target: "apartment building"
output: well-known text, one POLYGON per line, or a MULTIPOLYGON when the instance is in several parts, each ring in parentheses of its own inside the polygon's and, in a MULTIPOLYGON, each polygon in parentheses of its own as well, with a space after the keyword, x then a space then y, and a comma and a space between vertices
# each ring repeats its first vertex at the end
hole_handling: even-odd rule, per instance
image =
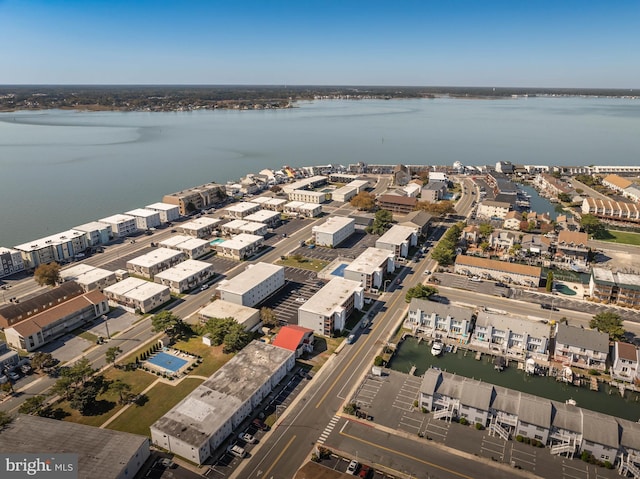
POLYGON ((483 258, 479 257, 462 255, 457 255, 454 267, 454 273, 470 276, 476 276, 492 280, 518 284, 531 287, 538 287, 541 277, 542 269, 538 267, 483 258))
POLYGON ((232 205, 224 209, 225 216, 232 219, 242 219, 251 214, 256 212, 256 211, 260 210, 260 205, 255 203, 249 202, 241 202, 232 205))
POLYGON ((170 291, 169 287, 140 279, 139 278, 129 277, 115 284, 105 288, 103 292, 108 299, 110 304, 117 307, 119 306, 128 311, 133 312, 147 313, 161 306, 170 300, 170 291))
POLYGON ((447 187, 446 183, 442 182, 429 182, 421 188, 420 193, 421 201, 425 201, 429 202, 434 203, 444 198, 447 191, 447 187))
POLYGON ((210 319, 217 318, 233 318, 239 324, 243 326, 246 331, 254 331, 260 323, 260 310, 220 299, 210 303, 198 312, 201 322, 205 322, 210 319))
POLYGON ((138 232, 136 218, 130 215, 122 214, 117 214, 99 220, 99 222, 109 224, 112 229, 112 233, 115 238, 123 238, 134 234, 138 232))
POLYGON ((262 196, 261 197, 251 198, 250 202, 259 204, 262 210, 275 211, 282 212, 287 201, 286 199, 280 198, 275 198, 262 196))
POLYGON ((20 271, 24 271, 25 267, 21 252, 17 250, 3 247, 0 247, 0 278, 11 275, 20 271))
POLYGON ((86 237, 86 242, 89 247, 104 245, 111 241, 113 234, 112 226, 109 224, 95 221, 74 227, 72 230, 82 232, 86 237))
POLYGON ((127 270, 132 274, 139 275, 153 280, 154 275, 160 272, 172 267, 186 259, 186 256, 183 252, 167 248, 157 248, 146 254, 127 261, 127 270))
POLYGON ((588 239, 587 233, 575 231, 563 230, 559 232, 556 244, 556 256, 569 261, 577 262, 582 264, 586 264, 590 249, 587 245, 588 239))
POLYGON ((222 300, 241 305, 251 307, 258 305, 284 286, 285 279, 283 267, 267 263, 260 263, 254 265, 250 265, 240 274, 230 279, 221 281, 218 286, 217 290, 222 300))
POLYGON ((306 203, 299 201, 290 201, 284 206, 283 211, 286 214, 297 216, 310 218, 319 216, 322 212, 322 206, 319 204, 306 203))
POLYGON ((392 252, 396 258, 406 258, 409 254, 409 249, 417 244, 418 235, 415 228, 407 226, 394 225, 377 240, 375 244, 376 248, 387 250, 392 252))
POLYGON ((161 285, 168 286, 171 292, 178 294, 188 291, 206 282, 213 277, 215 273, 211 264, 203 261, 199 261, 191 259, 188 259, 172 267, 158 273, 154 277, 154 282, 161 285))
POLYGON ((636 222, 640 221, 640 206, 635 203, 627 202, 623 202, 605 199, 593 198, 589 197, 584 199, 582 205, 581 210, 583 214, 590 214, 602 219, 607 220, 626 222, 636 222))
POLYGON ((314 204, 321 204, 329 200, 330 196, 328 193, 319 191, 299 190, 293 190, 288 193, 288 200, 314 204))
POLYGON ((70 261, 80 254, 84 253, 88 247, 86 235, 82 232, 74 230, 69 230, 60 233, 16 246, 14 249, 20 252, 24 265, 24 269, 30 269, 35 268, 41 264, 45 264, 53 262, 64 263, 70 261))
POLYGON ((555 341, 555 350, 553 355, 553 359, 570 367, 574 366, 584 369, 595 369, 601 371, 606 370, 606 363, 609 353, 609 338, 608 334, 593 330, 568 326, 563 323, 558 323, 556 328, 555 341))
POLYGON ((241 220, 233 220, 227 223, 223 224, 220 228, 221 233, 226 236, 229 236, 242 233, 254 235, 263 236, 267 234, 268 228, 266 224, 245 220, 241 220))
POLYGON ((308 190, 319 187, 326 184, 328 180, 326 176, 320 175, 316 175, 311 177, 302 179, 282 186, 283 192, 287 194, 297 190, 308 190))
POLYGON ((61 282, 73 281, 82 287, 85 292, 96 290, 101 290, 117 282, 116 273, 107 270, 81 263, 75 265, 60 271, 60 276, 61 282))
POLYGON ((486 200, 479 203, 478 206, 476 216, 477 218, 494 219, 505 219, 511 208, 511 204, 507 202, 496 201, 490 200, 486 200))
POLYGON ((377 198, 377 202, 379 209, 383 209, 395 214, 405 215, 415 210, 417 203, 417 198, 389 194, 382 195, 377 198))
POLYGON ((318 246, 335 247, 337 246, 355 233, 355 219, 339 216, 330 216, 323 224, 314 226, 312 227, 313 239, 317 247, 318 246))
POLYGON ((162 202, 173 205, 178 206, 180 214, 185 216, 195 211, 209 208, 218 204, 225 200, 227 196, 224 185, 209 183, 204 185, 199 186, 167 195, 163 197, 162 202))
POLYGON ((263 236, 243 233, 237 235, 231 239, 215 245, 216 252, 221 256, 226 257, 240 261, 245 260, 260 250, 264 242, 263 236))
POLYGON ((205 238, 211 236, 217 228, 221 221, 220 219, 205 217, 200 217, 176 227, 176 231, 180 233, 198 238, 205 238))
POLYGON ((266 210, 260 210, 245 217, 245 220, 251 222, 262 223, 272 228, 277 226, 281 220, 281 216, 280 212, 276 211, 266 210))
POLYGON ((344 269, 344 278, 355 281, 359 281, 366 290, 376 289, 378 290, 382 289, 385 275, 394 271, 395 267, 394 254, 387 250, 369 247, 344 269))
POLYGON ((627 179, 615 174, 610 174, 602 179, 602 184, 607 187, 619 193, 623 193, 625 189, 633 185, 633 183, 627 179))
POLYGON ((160 219, 161 223, 164 224, 172 222, 178 220, 180 217, 180 211, 179 206, 161 202, 157 202, 146 206, 146 209, 158 212, 160 219))
POLYGON ((589 294, 592 299, 601 302, 620 305, 620 306, 640 309, 640 275, 625 273, 616 273, 606 269, 605 268, 592 268, 589 284, 589 294))
POLYGON ((138 208, 133 210, 127 211, 125 214, 135 217, 137 229, 143 231, 148 230, 159 227, 161 224, 160 213, 154 210, 142 208, 138 208))
POLYGON ((462 342, 466 344, 470 338, 470 332, 473 316, 473 311, 469 308, 447 305, 423 299, 412 298, 409 308, 408 315, 404 323, 404 327, 411 330, 414 335, 424 335, 433 338, 447 338, 462 342))
POLYGON ((209 242, 201 239, 185 235, 175 235, 159 243, 160 248, 161 247, 183 252, 189 259, 196 259, 209 253, 211 249, 209 242))

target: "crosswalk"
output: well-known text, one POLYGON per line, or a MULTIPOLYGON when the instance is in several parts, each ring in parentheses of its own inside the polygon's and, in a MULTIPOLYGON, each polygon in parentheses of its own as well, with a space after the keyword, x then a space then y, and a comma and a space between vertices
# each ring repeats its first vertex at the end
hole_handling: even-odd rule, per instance
POLYGON ((333 430, 340 419, 340 417, 335 415, 334 415, 325 428, 319 438, 317 442, 320 444, 324 444, 326 440, 329 436, 333 430))

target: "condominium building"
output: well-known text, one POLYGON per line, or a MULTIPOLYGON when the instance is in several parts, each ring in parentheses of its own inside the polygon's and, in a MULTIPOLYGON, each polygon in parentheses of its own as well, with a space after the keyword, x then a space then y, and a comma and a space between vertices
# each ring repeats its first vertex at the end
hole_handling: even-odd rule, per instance
POLYGON ((0 277, 8 276, 15 273, 22 271, 25 269, 24 263, 21 252, 17 250, 8 248, 0 247, 0 277))
POLYGON ((282 186, 283 191, 286 195, 295 190, 306 190, 318 187, 323 185, 327 183, 327 177, 320 175, 316 175, 311 177, 302 179, 282 186))
POLYGON ((274 198, 270 197, 260 196, 261 197, 251 198, 250 202, 259 204, 263 210, 276 211, 280 212, 283 211, 284 206, 287 202, 287 200, 282 198, 274 198))
POLYGON ((364 289, 359 281, 354 281, 338 277, 335 277, 298 308, 298 325, 306 328, 313 329, 315 333, 325 336, 330 337, 337 331, 342 331, 345 327, 346 321, 355 309, 362 310, 364 301, 364 289))
POLYGON ((495 218, 500 219, 505 219, 507 215, 511 208, 511 203, 489 200, 485 200, 478 204, 477 212, 476 216, 479 218, 491 219, 495 218))
POLYGON ((306 203, 299 201, 290 201, 284 206, 283 211, 286 214, 310 218, 319 216, 322 212, 322 206, 319 204, 306 203))
POLYGON ((555 348, 553 358, 555 361, 563 363, 570 367, 574 366, 584 369, 594 369, 602 371, 606 370, 606 363, 609 352, 609 338, 608 334, 593 330, 569 326, 563 323, 558 323, 556 328, 555 341, 555 348))
POLYGON ((15 250, 20 251, 23 261, 25 269, 35 268, 41 264, 45 264, 53 262, 65 263, 71 260, 78 255, 83 253, 87 248, 87 236, 82 232, 74 230, 69 230, 64 232, 53 235, 16 246, 15 250))
POLYGON ((180 211, 178 206, 171 204, 161 202, 157 202, 146 206, 146 210, 147 209, 155 211, 159 213, 161 223, 164 224, 178 220, 180 217, 180 211))
POLYGON ((280 212, 276 211, 264 210, 260 210, 245 217, 245 220, 250 222, 263 223, 268 226, 273 228, 279 224, 281 220, 281 216, 280 212))
POLYGON ((385 274, 394 272, 395 268, 394 254, 387 250, 369 247, 362 253, 344 269, 344 278, 355 281, 359 281, 365 290, 376 289, 382 289, 385 274))
POLYGON ((116 214, 99 220, 99 222, 111 225, 113 237, 120 238, 132 235, 138 232, 136 218, 130 215, 120 214, 116 214))
POLYGON ((198 238, 203 238, 211 236, 221 222, 220 219, 205 217, 200 217, 176 227, 176 231, 191 236, 198 238))
POLYGON ((159 246, 183 252, 189 259, 196 259, 209 253, 211 249, 209 242, 201 239, 185 235, 175 235, 159 243, 159 246))
POLYGON ((417 241, 418 235, 415 228, 407 226, 394 225, 375 242, 376 248, 387 250, 392 252, 396 258, 405 258, 408 256, 410 247, 417 245, 417 241))
POLYGON ((640 221, 640 206, 636 203, 616 201, 607 199, 592 198, 584 198, 581 209, 583 214, 590 214, 602 219, 616 221, 623 221, 636 222, 640 221))
POLYGON ((247 216, 260 210, 260 205, 255 203, 249 202, 241 202, 232 205, 224 209, 226 216, 230 218, 237 219, 242 219, 247 216))
POLYGON ((389 211, 394 214, 398 214, 402 215, 410 213, 416 209, 417 201, 416 197, 409 197, 397 195, 387 194, 378 197, 377 202, 379 208, 389 211))
POLYGON ((140 275, 153 280, 154 275, 175 265, 187 258, 183 252, 167 248, 158 248, 146 254, 127 261, 127 270, 132 274, 140 275))
POLYGON ((101 290, 117 282, 116 273, 107 270, 81 263, 75 265, 61 270, 60 277, 62 282, 73 281, 81 286, 85 292, 96 290, 101 290))
POLYGON ((267 263, 256 263, 258 264, 248 266, 245 271, 230 279, 221 281, 217 289, 222 300, 245 306, 252 307, 259 304, 284 286, 285 279, 283 267, 267 263))
POLYGON ((589 293, 591 298, 599 302, 614 304, 625 307, 640 309, 640 275, 627 273, 615 272, 602 268, 592 268, 589 285, 589 293))
POLYGON ((221 256, 241 261, 255 254, 262 246, 264 242, 263 236, 251 234, 241 233, 231 239, 215 245, 216 252, 221 256))
POLYGON ((111 286, 105 288, 103 292, 113 306, 119 306, 126 310, 133 312, 147 313, 159 307, 169 301, 170 297, 170 291, 169 287, 140 279, 139 278, 129 277, 111 286))
POLYGON ((409 308, 408 316, 404 324, 405 328, 409 329, 415 334, 424 335, 434 338, 447 338, 462 342, 466 344, 469 340, 473 314, 471 309, 462 307, 447 305, 423 299, 412 298, 409 308))
POLYGON ((610 174, 602 179, 602 184, 607 187, 617 192, 622 193, 627 188, 633 185, 633 183, 627 179, 615 174, 610 174))
POLYGON ((220 228, 221 234, 229 236, 242 233, 260 236, 266 235, 269 227, 263 223, 237 219, 224 224, 220 228))
POLYGON ((314 242, 318 246, 322 246, 333 247, 337 246, 349 237, 355 232, 355 219, 339 216, 330 216, 323 224, 314 226, 312 228, 314 242))
POLYGON ((289 201, 298 201, 308 203, 316 204, 320 204, 326 202, 329 198, 329 194, 325 192, 312 191, 306 190, 294 190, 288 193, 288 197, 289 201))
POLYGON ((154 282, 169 287, 172 292, 178 294, 188 291, 206 282, 215 275, 212 264, 206 262, 188 259, 170 268, 155 274, 154 278, 154 282))
POLYGON ((87 246, 93 247, 94 246, 104 245, 111 241, 113 234, 112 226, 109 224, 96 221, 74 227, 73 230, 82 232, 86 237, 87 246))
POLYGON ((135 217, 136 222, 137 229, 142 231, 149 230, 152 228, 158 228, 161 224, 160 213, 154 210, 141 208, 140 208, 125 212, 125 214, 135 217))
POLYGON ((216 205, 225 200, 227 196, 224 185, 209 183, 204 185, 199 186, 167 195, 163 197, 162 202, 173 205, 178 206, 180 214, 184 216, 198 210, 205 209, 216 205))

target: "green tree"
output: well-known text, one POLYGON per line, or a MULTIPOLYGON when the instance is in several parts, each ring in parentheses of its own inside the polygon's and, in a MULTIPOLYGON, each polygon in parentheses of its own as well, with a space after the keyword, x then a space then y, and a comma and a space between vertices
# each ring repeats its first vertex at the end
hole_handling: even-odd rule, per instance
POLYGON ((91 362, 86 358, 84 357, 74 363, 69 370, 69 376, 77 386, 83 386, 87 381, 96 371, 91 367, 91 362))
POLYGON ((270 308, 266 307, 262 307, 260 311, 260 317, 262 322, 264 326, 271 327, 277 326, 278 322, 274 311, 270 308))
POLYGON ((431 255, 433 259, 441 265, 446 266, 452 264, 454 260, 455 256, 455 250, 452 248, 445 245, 438 244, 432 251, 431 255))
POLYGON ((115 366, 115 362, 117 357, 122 353, 122 351, 119 347, 116 346, 108 348, 105 354, 106 362, 111 363, 115 366))
POLYGON ((375 196, 372 194, 365 191, 362 191, 352 198, 350 202, 351 205, 359 210, 364 211, 373 211, 375 208, 375 196))
POLYGON ((43 286, 45 285, 50 286, 54 286, 60 282, 60 265, 55 262, 46 264, 42 264, 37 267, 34 272, 34 278, 38 285, 43 286))
POLYGON ((51 388, 52 394, 61 396, 65 399, 69 399, 75 388, 74 380, 69 376, 64 375, 58 379, 51 388))
POLYGON ((109 384, 109 390, 115 392, 119 397, 119 403, 124 404, 131 399, 131 386, 123 381, 118 379, 109 384))
POLYGON ((393 216, 391 212, 387 210, 379 210, 375 215, 373 223, 371 227, 371 233, 381 235, 385 233, 391 226, 393 218, 393 216))
POLYGON ((186 337, 191 331, 189 325, 180 318, 169 311, 164 310, 152 317, 152 329, 156 332, 164 332, 173 339, 182 338, 186 337))
POLYGON ((31 366, 35 369, 40 369, 53 366, 56 363, 51 353, 45 353, 39 351, 34 354, 30 361, 31 366))
POLYGON ((601 237, 605 233, 605 228, 598 218, 590 214, 586 214, 581 217, 580 222, 581 228, 587 233, 595 238, 601 237))
POLYGON ((484 254, 490 247, 490 243, 487 241, 482 241, 479 246, 483 252, 484 254))
POLYGON ((96 399, 100 391, 98 386, 92 383, 88 383, 76 390, 71 397, 70 402, 70 406, 74 409, 78 410, 82 415, 86 415, 90 410, 92 406, 96 404, 96 399))
POLYGON ((245 347, 251 340, 251 335, 245 330, 243 326, 234 321, 228 331, 225 335, 223 341, 223 353, 230 353, 238 351, 245 347))
POLYGON ((567 193, 560 193, 558 194, 558 198, 561 202, 565 203, 569 203, 571 200, 571 196, 567 193))
POLYGON ((623 325, 623 321, 617 313, 606 311, 596 314, 589 323, 589 327, 608 334, 611 341, 620 341, 624 338, 625 332, 623 325))
POLYGON ((279 185, 275 185, 270 188, 270 191, 276 194, 278 194, 282 191, 282 187, 279 186, 279 185))
POLYGON ((489 223, 481 223, 478 228, 481 235, 486 238, 492 234, 494 230, 493 226, 489 223))
POLYGON ((405 296, 405 301, 409 304, 413 298, 426 299, 433 295, 438 293, 438 289, 428 285, 418 284, 408 290, 405 296))
POLYGON ((554 276, 552 271, 549 271, 547 275, 546 286, 546 290, 547 292, 551 292, 553 288, 553 284, 554 276))
POLYGON ((20 406, 18 411, 22 414, 38 415, 42 412, 46 399, 46 397, 42 395, 38 395, 26 399, 20 406))
POLYGON ((8 413, 4 411, 0 411, 0 431, 13 421, 13 417, 8 413))
POLYGON ((14 387, 12 383, 8 381, 0 385, 0 391, 9 394, 14 392, 14 387))
POLYGON ((205 323, 204 328, 205 332, 209 334, 211 341, 212 345, 217 346, 223 344, 225 336, 230 329, 233 324, 237 324, 233 318, 229 317, 227 318, 211 318, 205 323))

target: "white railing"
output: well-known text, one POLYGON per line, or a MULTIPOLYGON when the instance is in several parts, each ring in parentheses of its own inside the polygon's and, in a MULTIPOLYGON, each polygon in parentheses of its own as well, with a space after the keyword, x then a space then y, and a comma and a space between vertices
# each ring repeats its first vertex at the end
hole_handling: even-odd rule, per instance
POLYGON ((448 419, 451 417, 452 413, 448 408, 444 408, 434 412, 433 414, 433 418, 436 419, 446 418, 448 419))
POLYGON ((555 445, 551 447, 550 452, 551 454, 555 454, 558 455, 564 453, 571 453, 571 454, 575 453, 575 444, 572 440, 568 443, 564 443, 555 445))

